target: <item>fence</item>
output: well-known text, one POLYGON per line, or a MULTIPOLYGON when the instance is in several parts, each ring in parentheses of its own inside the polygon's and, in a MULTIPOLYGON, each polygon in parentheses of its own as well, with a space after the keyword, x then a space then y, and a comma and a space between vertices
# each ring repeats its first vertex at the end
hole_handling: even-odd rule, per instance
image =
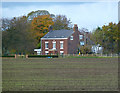
POLYGON ((120 55, 116 54, 104 54, 100 53, 102 54, 79 54, 81 55, 77 54, 67 54, 59 55, 59 57, 116 57, 120 56, 120 55))
POLYGON ((56 55, 26 55, 28 54, 24 55, 19 55, 13 54, 15 55, 3 56, 1 57, 7 57, 11 58, 9 57, 16 58, 57 58, 57 57, 61 58, 74 57, 116 57, 120 56, 120 55, 116 54, 70 54, 56 55))

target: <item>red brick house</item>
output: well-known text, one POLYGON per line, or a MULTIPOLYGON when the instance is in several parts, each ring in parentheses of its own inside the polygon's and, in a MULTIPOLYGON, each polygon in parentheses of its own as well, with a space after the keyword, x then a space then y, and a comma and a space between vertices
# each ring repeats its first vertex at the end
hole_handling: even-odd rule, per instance
POLYGON ((78 28, 76 24, 75 23, 73 30, 64 30, 66 29, 58 30, 50 30, 45 36, 41 38, 41 53, 42 55, 55 54, 76 54, 79 47, 83 45, 84 45, 84 34, 82 34, 79 30, 78 32, 78 28))

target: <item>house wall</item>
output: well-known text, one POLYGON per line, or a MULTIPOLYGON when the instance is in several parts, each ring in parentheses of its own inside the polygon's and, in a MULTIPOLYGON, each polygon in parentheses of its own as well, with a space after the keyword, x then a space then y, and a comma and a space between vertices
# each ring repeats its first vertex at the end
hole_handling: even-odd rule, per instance
POLYGON ((84 32, 84 38, 85 36, 84 41, 86 46, 88 43, 88 39, 89 37, 88 32, 84 32))
POLYGON ((67 51, 68 43, 67 45, 68 40, 66 39, 55 39, 51 40, 47 39, 48 40, 42 40, 42 55, 45 55, 45 51, 49 51, 49 55, 50 54, 52 53, 53 54, 53 51, 51 51, 49 50, 53 48, 53 43, 51 42, 56 41, 56 50, 58 51, 54 52, 56 54, 58 54, 56 53, 60 54, 60 51, 64 51, 64 54, 67 54, 69 52, 67 51), (48 48, 50 49, 45 49, 45 41, 49 42, 48 48), (60 41, 61 41, 65 42, 63 44, 63 49, 60 49, 60 41))
POLYGON ((80 31, 76 31, 71 35, 73 36, 73 40, 70 40, 70 36, 68 39, 68 54, 76 54, 78 52, 78 48, 80 48, 80 41, 84 41, 84 35, 79 32, 80 31), (80 40, 79 37, 79 35, 83 35, 83 39, 80 40))
POLYGON ((53 39, 55 38, 51 39, 48 38, 44 40, 43 38, 42 43, 42 55, 45 55, 45 51, 49 51, 49 54, 53 52, 51 51, 50 53, 50 49, 54 48, 53 47, 53 43, 51 42, 56 41, 56 47, 57 51, 54 52, 60 54, 60 51, 64 51, 63 55, 64 54, 76 54, 78 52, 78 48, 80 48, 80 41, 84 41, 84 34, 80 33, 78 30, 77 24, 74 24, 74 28, 73 29, 74 33, 72 34, 73 38, 73 40, 70 40, 70 36, 66 39, 61 38, 63 39, 59 38, 61 39, 53 39), (48 44, 49 49, 45 49, 45 41, 49 42, 49 46, 48 44), (60 48, 60 41, 64 41, 63 47, 65 48, 61 49, 60 48), (79 39, 79 35, 83 35, 83 39, 79 39))

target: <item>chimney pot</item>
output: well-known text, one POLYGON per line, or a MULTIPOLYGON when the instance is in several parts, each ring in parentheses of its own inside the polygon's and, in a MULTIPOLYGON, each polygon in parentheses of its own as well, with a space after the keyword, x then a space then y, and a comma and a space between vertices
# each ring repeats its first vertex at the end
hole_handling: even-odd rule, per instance
POLYGON ((78 31, 78 27, 77 24, 74 24, 74 29, 73 27, 74 32, 77 31, 78 31))

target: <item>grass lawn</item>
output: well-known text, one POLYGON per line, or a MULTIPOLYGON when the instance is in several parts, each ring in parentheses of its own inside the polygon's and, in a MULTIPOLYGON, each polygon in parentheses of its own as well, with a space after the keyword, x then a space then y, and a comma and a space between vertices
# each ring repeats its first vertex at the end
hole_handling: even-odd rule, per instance
POLYGON ((9 58, 3 58, 2 61, 2 71, 3 82, 2 80, 3 87, 3 91, 31 91, 50 90, 80 90, 78 91, 85 90, 91 91, 93 90, 97 91, 101 90, 105 91, 106 90, 111 91, 118 90, 118 59, 116 58, 34 58, 24 59, 17 58, 19 59, 9 58))

